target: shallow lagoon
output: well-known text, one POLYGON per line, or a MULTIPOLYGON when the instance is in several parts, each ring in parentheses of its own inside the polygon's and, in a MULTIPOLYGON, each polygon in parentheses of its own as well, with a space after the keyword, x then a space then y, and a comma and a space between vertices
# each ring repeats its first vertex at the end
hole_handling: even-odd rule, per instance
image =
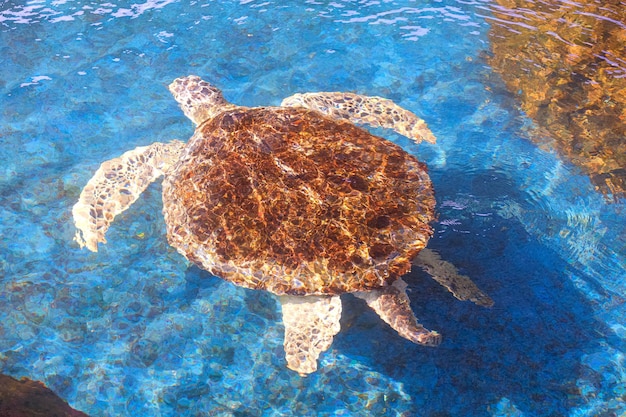
POLYGON ((626 238, 624 200, 613 202, 596 192, 588 177, 552 151, 532 144, 533 125, 488 63, 492 2, 351 1, 286 3, 245 1, 235 2, 196 2, 96 3, 77 1, 3 2, 0 8, 0 275, 0 373, 41 380, 76 408, 91 415, 276 415, 573 416, 620 415, 626 411, 624 370, 626 238), (320 371, 304 379, 285 368, 279 306, 273 296, 232 286, 190 265, 166 243, 158 183, 114 223, 97 255, 77 248, 70 211, 80 191, 100 163, 136 146, 190 136, 193 129, 165 88, 172 79, 192 72, 219 84, 228 100, 243 105, 275 105, 294 92, 340 90, 389 97, 424 118, 438 138, 438 145, 415 145, 405 138, 377 130, 429 165, 437 196, 439 218, 430 245, 477 282, 497 302, 491 310, 458 301, 417 269, 407 276, 413 307, 423 324, 444 334, 444 343, 437 349, 416 346, 398 336, 360 301, 346 296, 341 332, 322 358, 320 371))

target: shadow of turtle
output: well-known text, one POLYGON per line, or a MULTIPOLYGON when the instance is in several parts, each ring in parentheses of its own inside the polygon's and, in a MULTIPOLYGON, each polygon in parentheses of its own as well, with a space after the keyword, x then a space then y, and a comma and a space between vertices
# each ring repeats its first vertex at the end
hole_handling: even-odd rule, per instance
MULTIPOLYGON (((428 328, 443 333, 443 343, 435 349, 415 345, 400 338, 359 300, 345 296, 342 329, 333 346, 341 353, 367 363, 368 367, 402 384, 412 403, 412 412, 422 416, 490 415, 499 406, 539 416, 568 415, 572 409, 587 403, 580 380, 601 382, 603 377, 585 364, 585 357, 603 350, 607 346, 623 350, 623 343, 605 323, 596 318, 599 309, 572 283, 572 277, 592 281, 555 252, 530 235, 516 219, 491 216, 466 216, 452 231, 439 224, 428 247, 439 251, 443 258, 454 263, 495 300, 495 307, 488 309, 454 299, 449 293, 417 268, 405 277, 413 308, 420 321, 428 328)), ((606 299, 620 302, 620 298, 606 291, 600 295, 606 299)), ((612 387, 602 387, 596 396, 611 395, 612 387)))

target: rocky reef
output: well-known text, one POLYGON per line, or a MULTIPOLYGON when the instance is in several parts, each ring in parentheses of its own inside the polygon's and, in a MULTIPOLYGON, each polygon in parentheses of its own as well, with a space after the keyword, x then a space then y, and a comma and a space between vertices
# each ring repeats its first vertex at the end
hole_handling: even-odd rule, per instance
POLYGON ((508 89, 520 99, 522 110, 536 122, 537 129, 531 133, 531 139, 542 145, 549 145, 588 174, 598 190, 613 198, 625 197, 626 193, 626 2, 618 0, 595 1, 585 0, 574 2, 555 0, 497 0, 491 7, 492 16, 488 18, 491 25, 490 36, 492 52, 489 61, 494 70, 500 74, 508 89))
POLYGON ((25 378, 18 380, 8 376, 0 374, 0 417, 48 417, 52 416, 61 417, 88 417, 87 415, 79 411, 73 409, 64 401, 48 388, 40 382, 30 380, 25 378))

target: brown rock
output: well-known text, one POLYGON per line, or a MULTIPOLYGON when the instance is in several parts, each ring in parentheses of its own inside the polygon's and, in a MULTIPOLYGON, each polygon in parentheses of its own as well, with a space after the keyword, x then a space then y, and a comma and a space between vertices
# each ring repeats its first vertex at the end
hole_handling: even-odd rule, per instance
POLYGON ((595 2, 588 0, 579 2, 508 0, 497 0, 498 5, 492 8, 493 17, 490 34, 493 54, 489 62, 501 76, 509 90, 521 99, 521 108, 538 124, 538 129, 530 134, 532 141, 550 146, 589 175, 592 181, 601 192, 617 197, 626 195, 626 29, 626 7, 618 1, 595 2))
POLYGON ((79 411, 73 409, 64 401, 42 383, 24 378, 17 380, 11 377, 0 374, 0 417, 87 417, 87 415, 79 411))

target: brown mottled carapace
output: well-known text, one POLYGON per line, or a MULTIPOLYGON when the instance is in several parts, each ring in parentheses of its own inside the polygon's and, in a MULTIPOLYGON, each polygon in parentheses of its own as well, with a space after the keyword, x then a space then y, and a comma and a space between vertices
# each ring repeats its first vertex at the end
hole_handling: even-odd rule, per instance
POLYGON ((429 222, 433 219, 435 199, 425 165, 396 145, 347 122, 335 120, 316 112, 299 108, 265 108, 238 108, 225 111, 200 126, 170 176, 166 177, 163 190, 164 208, 169 242, 189 259, 218 276, 248 288, 264 289, 277 294, 337 294, 377 288, 390 283, 410 270, 410 261, 426 244, 432 232, 429 222))

